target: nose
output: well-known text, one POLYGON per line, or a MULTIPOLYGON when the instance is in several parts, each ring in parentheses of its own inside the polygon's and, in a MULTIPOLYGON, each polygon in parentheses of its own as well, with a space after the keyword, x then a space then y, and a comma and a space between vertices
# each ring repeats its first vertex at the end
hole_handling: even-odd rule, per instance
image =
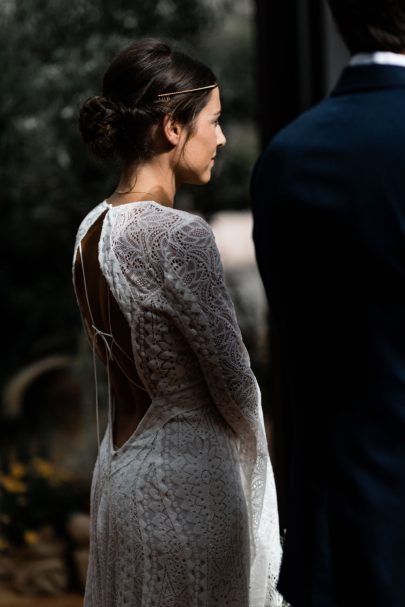
POLYGON ((223 147, 226 143, 226 138, 224 134, 220 125, 218 125, 217 130, 217 147, 223 147))

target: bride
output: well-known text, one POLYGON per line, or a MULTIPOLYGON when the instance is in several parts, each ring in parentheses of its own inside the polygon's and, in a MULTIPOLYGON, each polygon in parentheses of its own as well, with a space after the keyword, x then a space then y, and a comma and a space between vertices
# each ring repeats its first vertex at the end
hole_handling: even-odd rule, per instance
POLYGON ((78 230, 73 266, 74 285, 83 322, 94 352, 105 364, 109 381, 109 423, 99 451, 92 482, 90 559, 84 603, 86 607, 272 607, 282 602, 275 588, 281 556, 274 480, 267 449, 258 387, 240 334, 233 307, 225 287, 222 268, 212 232, 207 223, 198 216, 173 208, 176 191, 183 183, 202 184, 209 182, 218 149, 226 143, 219 122, 221 110, 219 88, 213 73, 202 64, 158 41, 139 41, 123 51, 112 62, 104 77, 102 95, 89 98, 80 111, 80 127, 83 138, 97 158, 116 157, 121 161, 122 173, 116 191, 87 215, 78 230))

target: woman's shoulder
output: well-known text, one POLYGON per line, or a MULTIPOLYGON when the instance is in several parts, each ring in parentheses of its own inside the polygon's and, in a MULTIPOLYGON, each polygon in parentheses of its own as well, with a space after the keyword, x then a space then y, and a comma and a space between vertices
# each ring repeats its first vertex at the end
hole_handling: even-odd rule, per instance
POLYGON ((179 210, 175 210, 177 221, 174 223, 170 241, 185 250, 196 248, 209 248, 214 240, 214 236, 211 227, 205 219, 199 215, 185 211, 179 210))
POLYGON ((114 206, 110 206, 110 213, 115 219, 111 222, 114 227, 115 235, 123 235, 135 231, 152 232, 157 236, 160 232, 169 240, 181 238, 181 234, 191 234, 203 236, 203 234, 212 235, 212 231, 209 225, 201 216, 182 210, 166 206, 154 201, 143 201, 114 206))

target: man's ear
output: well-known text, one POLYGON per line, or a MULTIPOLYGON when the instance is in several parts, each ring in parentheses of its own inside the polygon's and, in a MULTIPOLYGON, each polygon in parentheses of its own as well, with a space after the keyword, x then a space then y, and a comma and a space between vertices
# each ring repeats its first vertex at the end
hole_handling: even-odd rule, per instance
POLYGON ((181 125, 169 115, 166 115, 163 120, 163 131, 167 140, 174 146, 178 144, 181 138, 183 130, 183 126, 181 125))

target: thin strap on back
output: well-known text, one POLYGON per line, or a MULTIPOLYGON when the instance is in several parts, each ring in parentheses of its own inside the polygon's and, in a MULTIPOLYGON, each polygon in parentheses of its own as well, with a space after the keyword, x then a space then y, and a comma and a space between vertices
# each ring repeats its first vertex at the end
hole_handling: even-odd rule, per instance
MULTIPOLYGON (((98 333, 102 337, 106 350, 106 364, 108 387, 109 399, 110 401, 110 388, 109 365, 109 359, 111 355, 111 349, 106 338, 107 336, 98 331, 95 328, 94 320, 89 299, 87 285, 81 242, 79 242, 80 263, 81 265, 84 289, 88 312, 90 316, 92 327, 95 331, 94 335, 91 337, 91 341, 93 365, 95 400, 97 437, 98 447, 98 452, 100 453, 101 442, 100 433, 99 406, 98 376, 97 371, 97 363, 96 346, 98 333)), ((110 417, 110 410, 108 413, 110 417)))
POLYGON ((122 366, 117 358, 114 357, 112 348, 113 344, 132 365, 134 361, 120 345, 115 339, 112 333, 110 294, 109 290, 107 288, 107 313, 108 317, 109 333, 100 330, 95 324, 93 315, 91 309, 87 286, 81 242, 79 242, 80 261, 81 265, 86 301, 94 333, 92 340, 92 345, 94 353, 98 335, 102 339, 108 353, 108 360, 114 360, 115 364, 119 367, 121 371, 128 381, 137 388, 147 392, 146 388, 142 385, 134 381, 128 374, 122 366), (111 346, 108 342, 108 337, 111 341, 111 346))

